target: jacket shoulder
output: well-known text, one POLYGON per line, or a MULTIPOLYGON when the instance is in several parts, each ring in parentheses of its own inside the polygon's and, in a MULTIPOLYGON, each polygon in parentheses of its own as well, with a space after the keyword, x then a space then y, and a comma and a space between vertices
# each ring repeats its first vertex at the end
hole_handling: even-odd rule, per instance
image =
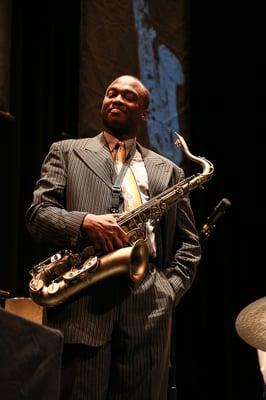
POLYGON ((56 149, 66 152, 73 149, 83 149, 89 146, 93 138, 77 138, 75 139, 68 139, 57 141, 52 143, 51 148, 52 149, 56 150, 56 149))

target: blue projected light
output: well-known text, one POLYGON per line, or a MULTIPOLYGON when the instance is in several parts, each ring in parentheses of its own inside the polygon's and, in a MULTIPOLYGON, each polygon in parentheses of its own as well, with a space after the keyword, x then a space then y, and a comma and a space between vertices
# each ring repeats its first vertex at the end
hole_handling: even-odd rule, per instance
POLYGON ((147 25, 144 21, 149 21, 149 12, 146 0, 132 0, 136 28, 138 36, 138 51, 141 80, 150 91, 151 95, 150 113, 147 122, 147 127, 150 145, 161 154, 172 160, 175 164, 180 164, 182 160, 182 152, 174 144, 175 139, 170 132, 176 131, 179 132, 179 126, 177 104, 177 93, 176 89, 177 85, 183 85, 185 81, 181 63, 175 55, 164 45, 159 45, 155 50, 154 41, 156 34, 155 30, 147 25))

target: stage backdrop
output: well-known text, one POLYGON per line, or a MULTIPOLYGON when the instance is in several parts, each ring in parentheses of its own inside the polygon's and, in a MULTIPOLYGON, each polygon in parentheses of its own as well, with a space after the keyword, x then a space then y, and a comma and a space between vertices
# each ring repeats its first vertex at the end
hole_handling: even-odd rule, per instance
POLYGON ((8 114, 5 113, 9 111, 9 93, 10 57, 10 50, 11 38, 10 34, 11 28, 11 5, 12 3, 8 0, 1 0, 0 3, 0 117, 4 118, 8 118, 8 114))
POLYGON ((101 130, 100 108, 105 89, 112 80, 123 73, 138 76, 151 92, 150 114, 148 120, 146 130, 138 140, 171 159, 179 165, 182 160, 182 155, 174 144, 175 136, 174 131, 180 132, 184 137, 188 137, 188 119, 189 55, 189 37, 188 2, 184 0, 167 2, 163 0, 135 0, 124 2, 117 0, 108 3, 104 0, 97 0, 91 1, 81 0, 81 27, 80 84, 79 137, 92 137, 101 130))

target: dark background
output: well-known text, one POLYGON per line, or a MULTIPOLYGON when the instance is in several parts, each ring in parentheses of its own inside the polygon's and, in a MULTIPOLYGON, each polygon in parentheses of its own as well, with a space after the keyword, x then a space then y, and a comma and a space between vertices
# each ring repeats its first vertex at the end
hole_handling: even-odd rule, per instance
MULTIPOLYGON (((218 223, 212 234, 203 247, 203 256, 195 282, 176 310, 175 335, 177 392, 179 400, 211 400, 215 399, 238 400, 262 400, 262 381, 255 349, 242 341, 235 331, 235 318, 246 305, 265 295, 264 226, 265 217, 264 184, 264 158, 263 135, 265 131, 265 98, 266 88, 265 31, 262 11, 255 2, 245 5, 234 2, 214 2, 210 1, 192 2, 190 14, 190 133, 189 148, 195 154, 204 156, 215 164, 215 174, 204 190, 198 189, 190 194, 199 230, 216 204, 224 197, 230 199, 232 205, 218 223)), ((16 118, 12 121, 0 119, 3 148, 1 160, 2 218, 2 237, 1 288, 10 292, 11 296, 28 296, 29 269, 47 256, 46 249, 35 244, 25 230, 24 220, 25 212, 30 203, 35 181, 38 177, 42 160, 52 142, 68 135, 76 137, 78 133, 79 71, 79 32, 80 16, 79 1, 57 2, 13 2, 10 95, 10 111, 16 118)))

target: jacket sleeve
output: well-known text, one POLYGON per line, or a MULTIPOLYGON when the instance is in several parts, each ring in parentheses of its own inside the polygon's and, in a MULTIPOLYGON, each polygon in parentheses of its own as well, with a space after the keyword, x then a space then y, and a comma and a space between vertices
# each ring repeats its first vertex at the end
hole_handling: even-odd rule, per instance
MULTIPOLYGON (((161 239, 163 256, 162 265, 163 272, 174 289, 176 297, 176 304, 191 286, 196 274, 197 267, 201 258, 201 246, 193 212, 191 206, 189 195, 187 195, 170 208, 163 220, 161 226, 162 231, 161 239)), ((177 176, 180 183, 184 177, 184 172, 175 168, 172 184, 177 183, 177 176)))
POLYGON ((26 212, 26 226, 29 232, 35 240, 45 242, 56 246, 73 247, 77 245, 79 238, 81 225, 86 213, 77 211, 67 211, 65 207, 65 192, 67 181, 67 158, 62 149, 61 142, 57 142, 52 144, 49 151, 42 164, 40 177, 36 184, 33 194, 32 202, 29 208, 26 212))

